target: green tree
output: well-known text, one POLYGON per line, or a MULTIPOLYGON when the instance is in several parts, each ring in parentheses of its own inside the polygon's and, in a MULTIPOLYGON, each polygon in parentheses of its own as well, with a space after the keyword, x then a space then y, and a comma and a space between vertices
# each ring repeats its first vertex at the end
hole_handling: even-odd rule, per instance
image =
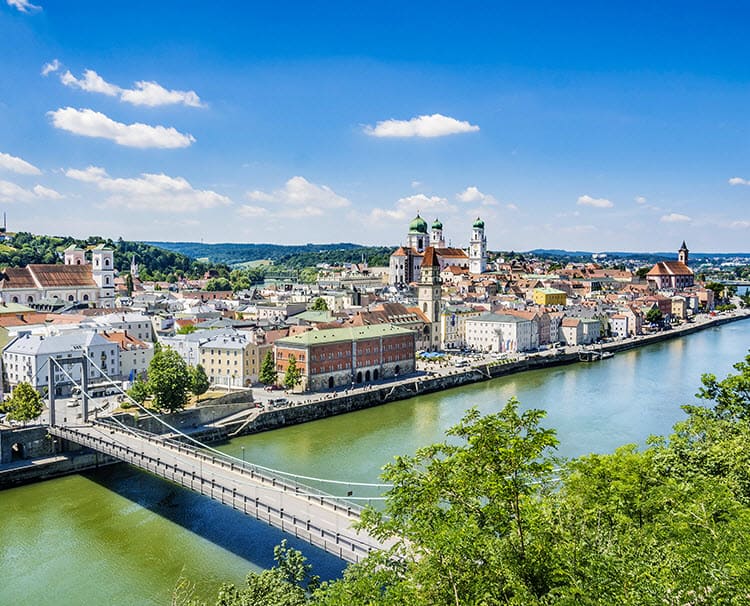
POLYGON ((716 301, 724 299, 723 298, 725 290, 725 286, 719 282, 711 281, 706 284, 705 288, 714 292, 714 296, 716 301))
POLYGON ((210 383, 204 368, 200 363, 198 365, 190 369, 190 376, 191 380, 190 389, 193 394, 197 396, 204 394, 208 390, 210 383))
POLYGON ((195 325, 191 324, 186 324, 182 326, 176 331, 176 334, 186 335, 187 334, 191 334, 197 331, 198 330, 195 325))
POLYGON ((298 368, 296 358, 293 354, 290 354, 288 361, 287 368, 284 376, 283 383, 286 389, 292 390, 295 387, 300 383, 302 378, 300 369, 298 368))
POLYGON ((132 296, 134 289, 133 276, 129 273, 126 275, 125 282, 128 296, 132 296))
POLYGON ((317 282, 318 276, 318 269, 314 267, 305 267, 300 270, 299 275, 299 281, 303 283, 307 283, 312 284, 317 282))
POLYGON ((320 581, 311 574, 311 567, 304 556, 298 551, 287 547, 286 539, 280 544, 274 548, 274 558, 277 564, 270 569, 257 573, 252 572, 247 575, 245 587, 238 587, 232 584, 225 584, 221 586, 216 606, 301 606, 308 603, 307 592, 315 589, 320 581))
POLYGON ((262 363, 259 373, 259 380, 262 384, 267 385, 275 384, 277 379, 277 373, 273 353, 270 349, 266 354, 262 363))
POLYGON ((26 422, 37 418, 42 412, 44 407, 42 397, 29 383, 21 382, 13 390, 11 398, 5 405, 5 409, 8 413, 8 418, 17 421, 26 422))
POLYGON ((329 311, 328 305, 325 299, 321 297, 317 297, 312 303, 310 309, 313 311, 329 311))
POLYGON ((149 388, 148 383, 144 381, 140 378, 136 378, 127 393, 132 399, 141 404, 146 401, 151 394, 149 388))
POLYGON ((148 389, 153 396, 156 407, 163 412, 174 412, 183 408, 187 402, 191 381, 190 373, 186 364, 176 351, 168 347, 155 353, 149 365, 148 374, 148 389))
POLYGON ((410 604, 454 604, 459 599, 466 604, 503 603, 520 594, 530 596, 529 588, 544 584, 537 579, 550 566, 543 553, 530 548, 530 535, 553 465, 549 450, 556 448, 557 440, 553 431, 538 426, 545 413, 540 410, 519 411, 518 401, 512 397, 499 413, 482 417, 476 409, 470 409, 460 423, 447 431, 452 443, 440 443, 419 449, 413 457, 401 456, 384 468, 383 479, 394 485, 388 492, 384 511, 366 510, 361 525, 378 538, 395 542, 387 558, 399 564, 382 563, 390 573, 395 595, 414 591, 410 604))
POLYGON ((653 307, 646 312, 645 319, 649 322, 655 324, 660 324, 663 320, 663 315, 658 307, 653 307))
POLYGON ((232 287, 230 282, 227 278, 219 277, 217 278, 213 278, 208 280, 205 287, 205 291, 231 291, 232 287))

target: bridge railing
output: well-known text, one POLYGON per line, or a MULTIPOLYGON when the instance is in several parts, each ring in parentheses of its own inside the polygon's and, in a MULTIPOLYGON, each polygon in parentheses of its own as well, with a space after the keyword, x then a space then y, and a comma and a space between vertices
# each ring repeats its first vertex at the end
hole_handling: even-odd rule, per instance
POLYGON ((300 497, 304 497, 308 500, 314 500, 321 505, 326 505, 336 512, 346 512, 348 516, 358 518, 363 510, 361 506, 349 502, 343 497, 337 498, 325 491, 313 487, 281 474, 273 474, 266 469, 249 462, 241 462, 230 456, 224 457, 214 453, 209 454, 196 447, 170 436, 163 436, 132 427, 123 428, 111 421, 99 419, 93 423, 105 428, 123 433, 128 432, 156 445, 166 447, 174 451, 192 456, 197 459, 247 476, 252 480, 274 487, 285 492, 291 492, 300 497))
MULTIPOLYGON (((357 538, 351 534, 331 530, 318 525, 311 519, 298 517, 285 511, 282 500, 275 504, 239 493, 236 487, 230 489, 214 479, 208 480, 195 472, 186 470, 124 444, 89 434, 76 428, 56 426, 50 428, 51 433, 131 464, 211 498, 263 521, 351 562, 356 562, 372 551, 383 546, 357 538)), ((282 484, 275 478, 264 477, 249 470, 251 479, 267 484, 282 494, 302 498, 321 506, 327 506, 355 522, 359 512, 353 508, 325 498, 325 493, 318 495, 301 493, 290 483, 282 484)), ((219 458, 206 455, 197 449, 178 442, 166 443, 141 430, 134 429, 132 433, 147 434, 139 437, 167 446, 172 450, 194 457, 205 462, 241 473, 248 471, 230 461, 223 461, 219 458)), ((98 422, 110 431, 124 432, 113 424, 98 422)))

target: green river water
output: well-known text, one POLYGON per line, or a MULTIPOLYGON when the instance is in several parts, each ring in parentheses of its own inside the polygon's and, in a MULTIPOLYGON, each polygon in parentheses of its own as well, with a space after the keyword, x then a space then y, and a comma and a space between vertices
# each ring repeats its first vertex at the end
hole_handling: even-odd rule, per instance
MULTIPOLYGON (((284 538, 282 533, 211 501, 124 465, 0 492, 0 605, 168 604, 172 588, 182 574, 195 582, 197 597, 213 597, 221 580, 240 582, 247 572, 272 565, 272 547, 284 538)), ((693 401, 703 371, 725 376, 750 348, 750 319, 673 340, 624 353, 605 361, 525 373, 271 432, 236 439, 220 448, 255 463, 307 475, 369 482, 377 481, 380 468, 396 454, 412 453, 417 447, 442 439, 443 431, 458 421, 467 407, 475 405, 483 412, 496 411, 512 394, 518 396, 523 406, 547 409, 544 426, 556 428, 560 441, 559 454, 570 457, 591 452, 607 452, 626 442, 642 443, 651 434, 666 434, 683 415, 679 405, 693 401)), ((305 544, 289 541, 306 553, 323 579, 336 577, 344 567, 340 561, 305 544)))

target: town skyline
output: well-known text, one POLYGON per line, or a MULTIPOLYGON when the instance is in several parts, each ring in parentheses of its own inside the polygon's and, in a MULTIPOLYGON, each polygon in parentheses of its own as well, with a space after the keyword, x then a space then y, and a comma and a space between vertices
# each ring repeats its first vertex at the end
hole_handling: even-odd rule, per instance
POLYGON ((670 250, 685 239, 695 252, 743 252, 750 233, 747 98, 747 85, 742 60, 748 50, 739 9, 687 7, 673 3, 619 10, 583 3, 575 7, 464 7, 458 15, 441 3, 364 7, 298 5, 294 10, 252 4, 223 11, 184 4, 108 6, 8 0, 0 5, 0 43, 6 78, 0 89, 0 208, 9 214, 9 230, 154 241, 402 244, 407 223, 419 212, 429 223, 440 218, 453 245, 464 246, 477 215, 485 219, 490 250, 550 249, 637 252, 670 250))

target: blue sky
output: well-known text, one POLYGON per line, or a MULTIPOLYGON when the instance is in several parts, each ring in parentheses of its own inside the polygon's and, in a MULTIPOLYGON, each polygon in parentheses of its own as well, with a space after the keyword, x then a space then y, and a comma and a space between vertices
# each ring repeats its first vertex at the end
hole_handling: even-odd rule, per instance
POLYGON ((482 216, 492 249, 676 250, 684 238, 693 251, 750 251, 750 44, 747 29, 750 12, 745 3, 637 2, 608 3, 288 2, 115 2, 0 0, 0 209, 8 213, 9 229, 54 234, 121 236, 127 239, 297 243, 343 241, 395 245, 403 242, 408 222, 418 210, 429 222, 439 216, 453 245, 465 246, 474 217, 482 216))

